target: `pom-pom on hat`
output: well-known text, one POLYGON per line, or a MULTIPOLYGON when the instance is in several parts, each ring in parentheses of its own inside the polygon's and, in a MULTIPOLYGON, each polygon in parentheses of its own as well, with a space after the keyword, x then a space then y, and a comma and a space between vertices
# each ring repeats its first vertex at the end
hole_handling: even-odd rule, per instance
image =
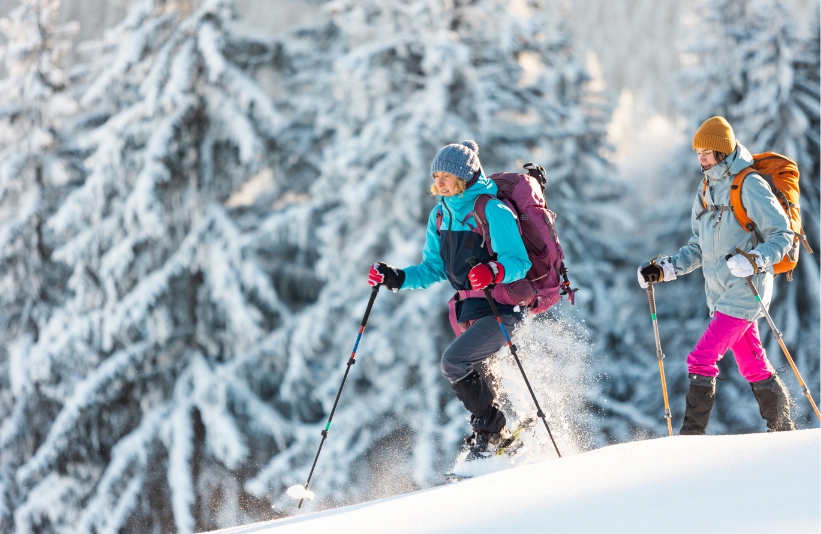
POLYGON ((445 146, 437 153, 432 162, 430 172, 432 178, 435 172, 447 172, 467 182, 469 182, 474 176, 482 168, 478 156, 479 148, 477 143, 472 140, 466 140, 458 144, 450 144, 445 146))
POLYGON ((707 149, 727 154, 732 153, 736 148, 737 142, 732 128, 726 119, 720 116, 716 116, 708 119, 701 125, 693 137, 692 146, 693 149, 707 149))

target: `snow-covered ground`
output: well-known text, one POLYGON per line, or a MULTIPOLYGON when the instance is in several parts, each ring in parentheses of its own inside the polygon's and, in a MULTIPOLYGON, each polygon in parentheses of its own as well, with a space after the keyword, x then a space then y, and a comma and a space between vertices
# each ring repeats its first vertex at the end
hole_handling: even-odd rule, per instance
POLYGON ((536 533, 656 533, 821 533, 821 429, 811 429, 788 433, 664 438, 616 445, 562 459, 521 466, 452 484, 354 506, 218 531, 222 534, 311 533, 358 534, 375 532, 398 533, 438 533, 449 534, 487 532, 536 533))

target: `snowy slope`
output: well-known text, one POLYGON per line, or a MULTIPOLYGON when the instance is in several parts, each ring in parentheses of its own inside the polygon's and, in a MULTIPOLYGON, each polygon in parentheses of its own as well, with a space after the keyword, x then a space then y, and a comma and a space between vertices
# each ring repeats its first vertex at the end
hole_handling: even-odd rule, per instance
POLYGON ((821 430, 815 429, 788 433, 666 438, 616 445, 554 461, 522 466, 453 484, 368 503, 270 522, 217 531, 223 534, 311 533, 358 534, 376 532, 405 533, 470 533, 483 532, 620 533, 654 532, 677 533, 821 533, 821 430))

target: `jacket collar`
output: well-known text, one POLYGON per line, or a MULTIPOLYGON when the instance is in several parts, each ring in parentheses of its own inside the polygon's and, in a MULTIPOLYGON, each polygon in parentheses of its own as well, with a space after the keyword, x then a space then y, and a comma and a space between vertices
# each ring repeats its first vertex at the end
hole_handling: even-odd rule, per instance
POLYGON ((475 201, 480 195, 487 194, 494 196, 497 194, 498 189, 495 183, 484 175, 483 170, 480 170, 480 174, 478 178, 465 192, 449 197, 441 197, 441 201, 450 209, 461 217, 466 217, 473 209, 475 201))
POLYGON ((729 178, 736 175, 744 169, 753 165, 753 158, 749 151, 742 145, 738 143, 736 149, 721 162, 712 167, 706 171, 702 171, 710 184, 714 184, 721 180, 729 178))

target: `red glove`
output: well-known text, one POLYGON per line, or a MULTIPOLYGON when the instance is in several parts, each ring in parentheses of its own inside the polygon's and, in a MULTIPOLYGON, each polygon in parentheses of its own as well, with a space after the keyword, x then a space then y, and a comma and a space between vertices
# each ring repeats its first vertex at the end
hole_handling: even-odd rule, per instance
POLYGON ((368 277, 368 282, 370 286, 384 285, 389 289, 396 291, 402 286, 405 278, 405 272, 383 262, 377 262, 372 265, 368 277))
POLYGON ((498 284, 504 279, 505 273, 503 265, 494 261, 484 264, 476 264, 469 272, 468 277, 472 287, 475 290, 480 290, 485 288, 492 284, 498 284))

